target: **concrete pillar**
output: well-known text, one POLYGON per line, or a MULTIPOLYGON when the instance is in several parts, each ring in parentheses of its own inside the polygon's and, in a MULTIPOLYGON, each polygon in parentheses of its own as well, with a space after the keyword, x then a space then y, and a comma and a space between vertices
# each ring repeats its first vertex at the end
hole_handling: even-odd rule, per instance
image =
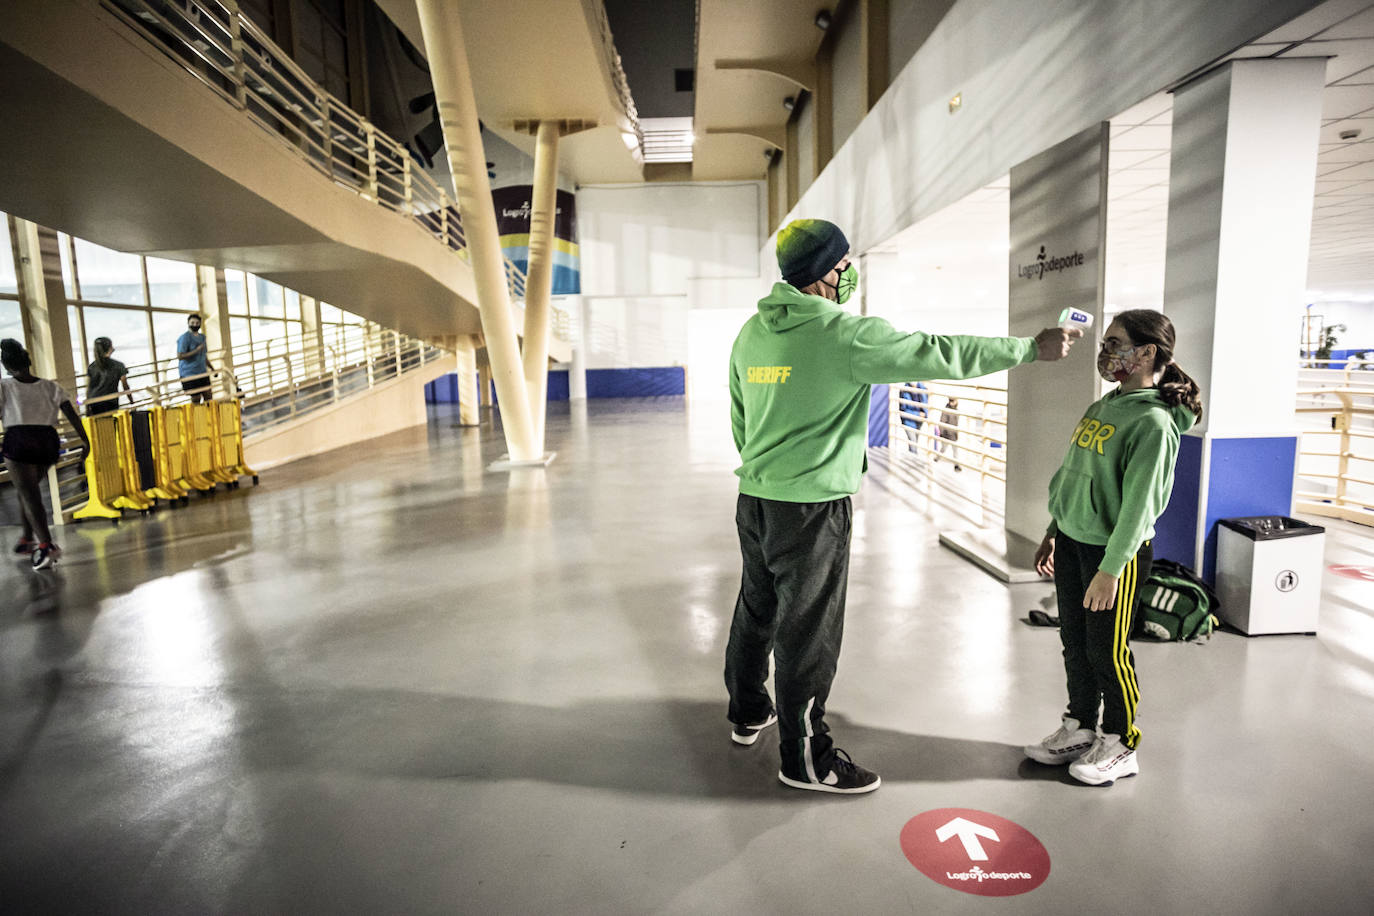
POLYGON ((539 123, 536 143, 524 319, 523 367, 531 414, 534 442, 538 454, 543 454, 548 372, 548 351, 556 208, 559 124, 545 119, 539 123))
POLYGON ((459 409, 459 424, 465 426, 475 426, 480 424, 479 384, 477 370, 476 341, 471 335, 459 335, 455 341, 457 390, 459 409))
POLYGON ((71 331, 69 325, 66 294, 63 282, 58 235, 55 231, 15 216, 14 220, 14 239, 18 265, 18 280, 25 325, 29 337, 28 344, 35 375, 57 381, 75 398, 76 368, 73 361, 71 331))
MULTIPOLYGON (((17 278, 24 325, 28 337, 27 346, 35 375, 57 381, 74 400, 78 396, 66 297, 63 281, 58 237, 55 231, 12 216, 14 248, 18 263, 17 278)), ((56 467, 48 471, 48 485, 54 525, 64 524, 56 467)))
POLYGON ((318 300, 313 297, 301 295, 300 300, 303 333, 304 365, 307 376, 316 377, 323 375, 326 370, 325 345, 319 305, 318 300))
POLYGON ((533 426, 510 303, 505 273, 463 32, 459 4, 443 0, 418 0, 417 5, 457 200, 470 260, 474 273, 483 332, 499 399, 502 423, 511 464, 542 463, 543 456, 534 439, 533 426))
POLYGON ((209 266, 196 265, 200 312, 202 316, 202 329, 206 337, 206 347, 210 363, 214 368, 229 374, 219 376, 212 389, 216 398, 232 398, 237 391, 232 377, 235 371, 233 355, 226 281, 223 269, 209 266))
POLYGON ((1100 396, 1095 357, 1102 324, 1107 164, 1109 125, 1104 121, 1013 167, 1010 174, 1009 282, 1009 335, 1026 337, 1057 324, 1060 311, 1069 306, 1094 315, 1094 331, 1078 343, 1065 360, 1013 369, 1008 381, 1005 531, 941 534, 941 541, 1008 582, 1038 581, 1032 558, 1049 522, 1048 484, 1063 460, 1073 430, 1084 410, 1100 396))
POLYGON ((1205 418, 1181 443, 1173 500, 1157 528, 1156 553, 1192 565, 1210 579, 1214 577, 1216 520, 1225 517, 1291 513, 1299 441, 1294 410, 1297 381, 1297 329, 1304 304, 1326 60, 1315 59, 1235 60, 1176 91, 1174 104, 1164 308, 1177 329, 1176 363, 1197 381, 1203 392, 1205 418))

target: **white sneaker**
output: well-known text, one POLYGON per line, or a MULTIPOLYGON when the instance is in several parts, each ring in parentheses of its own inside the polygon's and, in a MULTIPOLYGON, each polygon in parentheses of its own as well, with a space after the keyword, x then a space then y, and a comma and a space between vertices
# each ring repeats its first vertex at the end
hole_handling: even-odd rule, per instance
POLYGON ((1136 751, 1124 745, 1118 735, 1107 734, 1100 737, 1085 755, 1070 765, 1069 772, 1071 776, 1081 782, 1091 785, 1110 785, 1117 779, 1137 775, 1139 771, 1136 751))
POLYGON ((1022 748, 1027 757, 1040 763, 1050 765, 1059 765, 1071 763, 1086 754, 1097 739, 1096 731, 1080 727, 1078 720, 1065 716, 1060 728, 1037 744, 1028 745, 1022 748))

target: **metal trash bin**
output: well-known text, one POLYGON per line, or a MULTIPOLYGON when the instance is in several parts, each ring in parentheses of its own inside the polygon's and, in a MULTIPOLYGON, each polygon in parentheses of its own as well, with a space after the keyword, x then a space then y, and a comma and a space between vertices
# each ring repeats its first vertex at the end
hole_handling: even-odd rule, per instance
POLYGON ((1217 615, 1249 636, 1289 633, 1316 634, 1324 554, 1324 528, 1284 516, 1262 516, 1219 520, 1216 590, 1220 604, 1217 615))

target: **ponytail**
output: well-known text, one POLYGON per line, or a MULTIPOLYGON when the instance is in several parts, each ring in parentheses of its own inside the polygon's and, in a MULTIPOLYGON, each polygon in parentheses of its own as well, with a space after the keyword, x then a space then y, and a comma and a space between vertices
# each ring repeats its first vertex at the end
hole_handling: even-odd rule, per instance
POLYGON ((1201 421, 1203 413, 1200 390, 1196 382, 1181 369, 1176 362, 1170 360, 1164 369, 1157 387, 1162 400, 1170 407, 1183 405, 1193 413, 1197 421, 1201 421))
POLYGON ((99 366, 102 371, 107 369, 110 362, 109 356, 113 348, 112 339, 102 336, 96 338, 93 343, 93 347, 95 356, 95 363, 99 366))

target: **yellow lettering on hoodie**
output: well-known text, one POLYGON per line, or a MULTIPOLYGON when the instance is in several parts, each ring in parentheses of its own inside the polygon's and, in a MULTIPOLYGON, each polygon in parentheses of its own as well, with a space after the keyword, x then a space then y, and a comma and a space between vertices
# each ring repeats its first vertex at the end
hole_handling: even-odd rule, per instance
POLYGON ((752 366, 747 368, 746 379, 747 383, 764 384, 781 384, 786 382, 790 375, 792 366, 752 366))

